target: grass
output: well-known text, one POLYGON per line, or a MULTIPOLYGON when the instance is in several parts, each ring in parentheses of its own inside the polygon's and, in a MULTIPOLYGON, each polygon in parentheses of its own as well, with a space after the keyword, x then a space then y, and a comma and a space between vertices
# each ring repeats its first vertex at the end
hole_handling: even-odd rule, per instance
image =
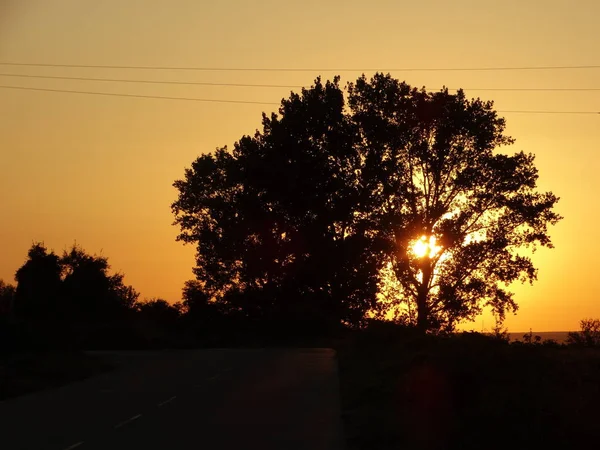
POLYGON ((409 331, 390 326, 375 330, 367 330, 348 339, 338 347, 344 420, 349 449, 468 449, 543 448, 580 448, 587 442, 598 442, 600 434, 597 424, 600 417, 600 352, 595 349, 578 349, 556 346, 513 345, 476 334, 466 334, 445 338, 419 336, 409 331))
POLYGON ((31 352, 8 355, 0 358, 0 400, 3 400, 33 392, 56 387, 76 381, 110 370, 112 366, 98 358, 80 352, 68 351, 47 351, 43 352, 31 352))

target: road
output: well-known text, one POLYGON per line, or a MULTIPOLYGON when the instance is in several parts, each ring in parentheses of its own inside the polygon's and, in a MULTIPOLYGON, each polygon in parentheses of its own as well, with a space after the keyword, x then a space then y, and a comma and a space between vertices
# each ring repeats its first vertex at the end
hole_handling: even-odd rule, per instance
POLYGON ((118 369, 77 383, 0 402, 0 449, 5 450, 163 450, 205 449, 224 450, 243 449, 326 450, 343 448, 336 360, 334 351, 329 349, 258 350, 214 350, 114 353, 102 355, 117 364, 118 369))

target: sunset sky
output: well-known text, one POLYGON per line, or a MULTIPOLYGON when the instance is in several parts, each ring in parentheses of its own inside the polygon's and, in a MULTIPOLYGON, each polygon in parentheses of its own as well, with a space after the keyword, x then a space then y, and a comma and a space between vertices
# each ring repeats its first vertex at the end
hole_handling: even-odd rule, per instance
MULTIPOLYGON (((59 253, 75 241, 90 253, 102 253, 144 297, 159 297, 178 302, 184 280, 192 278, 194 248, 177 243, 170 205, 177 195, 172 185, 198 155, 235 142, 244 134, 252 134, 260 125, 261 111, 272 112, 290 88, 165 85, 9 77, 5 74, 231 83, 309 85, 319 73, 327 79, 340 72, 343 82, 355 80, 364 69, 371 76, 374 69, 600 65, 598 22, 600 6, 599 0, 503 0, 340 1, 56 0, 0 0, 0 62, 59 64, 245 68, 299 68, 316 70, 299 72, 249 71, 131 70, 0 65, 0 85, 144 95, 267 102, 275 105, 211 103, 0 89, 0 277, 10 283, 33 241, 41 241, 59 253), (360 69, 354 72, 326 71, 345 68, 360 69)), ((532 287, 515 286, 520 312, 505 321, 510 331, 556 331, 576 329, 582 317, 600 317, 598 198, 600 191, 600 114, 527 114, 507 112, 507 133, 516 138, 516 145, 505 150, 533 152, 540 172, 539 189, 552 191, 561 198, 557 211, 566 218, 551 230, 556 249, 538 251, 533 258, 539 269, 539 281, 532 287)), ((495 100, 498 110, 600 111, 600 69, 562 70, 448 71, 391 71, 393 76, 434 91, 443 86, 466 89, 467 95, 495 100), (598 91, 488 91, 492 88, 590 88, 598 91)), ((482 324, 488 329, 493 323, 488 316, 482 324)), ((471 326, 481 330, 481 319, 471 326)))

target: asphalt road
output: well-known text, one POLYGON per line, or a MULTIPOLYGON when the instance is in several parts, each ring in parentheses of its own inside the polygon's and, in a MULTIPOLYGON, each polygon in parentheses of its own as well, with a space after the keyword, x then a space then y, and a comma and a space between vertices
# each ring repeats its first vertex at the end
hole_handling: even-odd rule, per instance
POLYGON ((0 402, 0 450, 118 450, 241 449, 326 450, 343 448, 336 360, 334 351, 329 349, 259 350, 212 350, 123 353, 108 353, 102 356, 112 359, 119 366, 117 370, 63 387, 0 402))

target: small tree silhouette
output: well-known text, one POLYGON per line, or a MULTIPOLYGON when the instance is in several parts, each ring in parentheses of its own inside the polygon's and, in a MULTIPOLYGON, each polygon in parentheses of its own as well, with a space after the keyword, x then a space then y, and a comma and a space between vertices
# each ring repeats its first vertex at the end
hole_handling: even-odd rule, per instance
POLYGON ((13 285, 6 283, 0 278, 0 316, 11 316, 13 312, 14 308, 14 301, 16 289, 13 285))
POLYGON ((591 347, 600 345, 600 319, 582 319, 580 322, 580 332, 569 332, 566 344, 591 347))
POLYGON ((59 307, 61 284, 62 268, 59 257, 52 251, 49 252, 43 243, 34 243, 28 252, 28 259, 17 271, 15 277, 17 284, 15 295, 15 314, 18 318, 28 320, 40 320, 47 321, 59 316, 59 307))

